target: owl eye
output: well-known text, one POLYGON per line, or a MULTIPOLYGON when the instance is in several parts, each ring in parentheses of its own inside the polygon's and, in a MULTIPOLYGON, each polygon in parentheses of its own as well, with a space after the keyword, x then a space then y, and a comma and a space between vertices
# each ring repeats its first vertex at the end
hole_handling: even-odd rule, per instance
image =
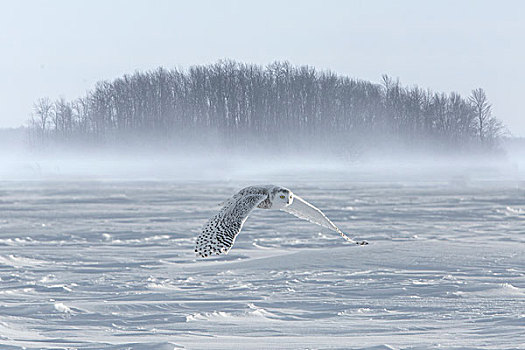
POLYGON ((283 199, 286 197, 284 195, 280 195, 280 198, 283 199))

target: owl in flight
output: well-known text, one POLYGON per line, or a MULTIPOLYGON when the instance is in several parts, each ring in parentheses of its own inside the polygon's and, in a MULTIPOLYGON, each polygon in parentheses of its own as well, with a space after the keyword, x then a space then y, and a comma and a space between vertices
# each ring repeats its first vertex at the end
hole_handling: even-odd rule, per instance
POLYGON ((359 245, 367 245, 367 241, 354 241, 343 232, 317 208, 293 193, 287 188, 271 185, 245 187, 225 202, 221 210, 209 220, 198 237, 196 242, 195 253, 201 257, 207 257, 212 255, 227 254, 233 245, 236 237, 241 230, 243 225, 251 211, 256 208, 278 210, 282 210, 303 219, 337 232, 341 237, 350 242, 359 245))

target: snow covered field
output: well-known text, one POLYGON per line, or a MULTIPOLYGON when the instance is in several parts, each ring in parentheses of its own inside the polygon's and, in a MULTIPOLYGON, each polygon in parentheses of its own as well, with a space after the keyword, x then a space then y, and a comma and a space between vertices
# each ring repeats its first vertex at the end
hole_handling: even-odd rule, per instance
POLYGON ((277 182, 321 208, 336 224, 356 238, 369 240, 369 246, 349 246, 336 234, 281 212, 254 211, 229 255, 208 260, 195 259, 193 252, 194 239, 207 219, 219 209, 218 204, 250 182, 88 181, 0 181, 0 349, 80 348, 85 349, 163 349, 357 348, 452 347, 471 348, 525 348, 525 184, 517 182, 453 182, 305 181, 289 180, 277 182))

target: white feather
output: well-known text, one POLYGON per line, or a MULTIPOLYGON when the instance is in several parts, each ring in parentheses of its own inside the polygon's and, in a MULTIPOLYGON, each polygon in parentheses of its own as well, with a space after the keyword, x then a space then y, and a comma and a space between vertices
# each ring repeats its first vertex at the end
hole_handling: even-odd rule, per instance
POLYGON ((329 219, 326 216, 322 211, 313 205, 309 203, 300 197, 294 194, 293 198, 293 202, 289 205, 280 209, 302 219, 306 220, 310 222, 332 230, 340 234, 342 238, 348 241, 358 244, 365 244, 367 243, 357 242, 350 238, 344 233, 329 219))

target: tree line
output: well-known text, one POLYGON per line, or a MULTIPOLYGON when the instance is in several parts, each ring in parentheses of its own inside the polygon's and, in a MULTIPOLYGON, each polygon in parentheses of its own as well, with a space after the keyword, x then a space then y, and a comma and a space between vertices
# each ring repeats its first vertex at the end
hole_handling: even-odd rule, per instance
POLYGON ((35 144, 50 142, 101 144, 125 142, 146 138, 180 145, 190 142, 216 143, 225 146, 271 145, 283 148, 325 146, 335 149, 339 147, 370 147, 380 145, 402 145, 410 147, 436 147, 446 150, 494 149, 504 127, 492 114, 491 106, 484 91, 480 89, 473 90, 471 96, 465 98, 456 93, 446 94, 420 88, 402 86, 399 81, 385 75, 379 84, 338 75, 329 71, 319 71, 310 66, 294 66, 287 62, 276 62, 266 66, 239 63, 232 61, 221 61, 216 64, 193 66, 186 70, 159 68, 155 70, 125 75, 112 81, 101 81, 84 96, 73 100, 41 98, 35 103, 30 124, 32 139, 35 144))

